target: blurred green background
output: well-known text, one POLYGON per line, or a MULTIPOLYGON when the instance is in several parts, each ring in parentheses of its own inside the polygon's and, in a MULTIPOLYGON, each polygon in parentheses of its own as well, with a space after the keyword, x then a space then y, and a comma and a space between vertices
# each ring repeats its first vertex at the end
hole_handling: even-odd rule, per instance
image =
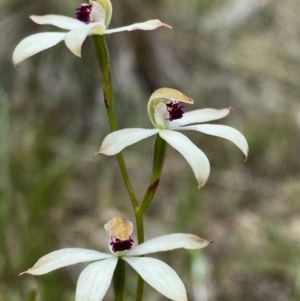
MULTIPOLYGON (((187 134, 207 155, 211 163, 211 174, 207 184, 199 191, 191 169, 181 155, 169 147, 160 186, 145 219, 146 239, 173 232, 189 232, 217 242, 201 252, 174 251, 153 256, 163 259, 175 269, 186 284, 189 300, 200 301, 271 301, 300 300, 300 197, 300 131, 300 0, 183 0, 112 0, 114 10, 110 28, 157 18, 172 26, 173 30, 163 29, 151 32, 127 32, 107 36, 111 59, 111 68, 119 127, 151 127, 146 110, 149 95, 156 89, 164 86, 178 89, 194 99, 195 103, 192 109, 205 107, 222 108, 230 106, 235 108, 228 117, 220 121, 241 131, 247 138, 250 148, 249 159, 244 163, 242 153, 230 142, 198 133, 187 134)), ((17 275, 33 265, 39 257, 51 251, 65 247, 82 247, 106 251, 108 242, 102 226, 115 214, 134 220, 115 157, 94 156, 104 137, 109 132, 102 96, 100 79, 90 37, 84 44, 81 60, 74 56, 62 43, 25 61, 17 71, 12 64, 11 55, 18 42, 29 34, 55 30, 49 26, 38 26, 28 19, 29 14, 60 14, 73 16, 75 8, 81 4, 77 1, 0 0, 0 288, 0 301, 36 300, 49 301, 74 301, 76 281, 84 265, 76 265, 39 277, 17 275)), ((132 181, 138 196, 142 196, 149 182, 153 140, 150 138, 125 150, 124 154, 132 181)), ((128 267, 127 300, 132 300, 135 289, 135 273, 128 267)), ((146 285, 144 301, 167 300, 146 285)), ((113 300, 111 288, 104 300, 113 300)))

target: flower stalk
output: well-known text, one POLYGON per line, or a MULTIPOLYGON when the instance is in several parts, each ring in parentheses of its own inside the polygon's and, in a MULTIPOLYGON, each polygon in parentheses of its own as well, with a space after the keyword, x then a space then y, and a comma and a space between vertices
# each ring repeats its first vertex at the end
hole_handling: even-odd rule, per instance
POLYGON ((125 286, 125 261, 123 260, 118 260, 118 262, 115 270, 113 276, 113 282, 115 297, 115 301, 123 301, 124 290, 125 286))
MULTIPOLYGON (((94 50, 100 72, 101 72, 103 93, 105 106, 111 131, 117 131, 117 124, 114 113, 113 92, 111 79, 110 72, 109 59, 109 55, 107 45, 104 36, 94 35, 93 40, 94 50)), ((113 277, 114 279, 114 285, 115 301, 122 301, 124 292, 125 280, 125 263, 123 260, 119 260, 113 277)), ((119 153, 117 156, 118 163, 126 187, 130 198, 133 209, 134 210, 138 209, 138 204, 133 188, 131 184, 122 153, 119 153)), ((144 241, 143 215, 136 219, 137 230, 139 239, 139 243, 144 241)), ((138 287, 141 281, 143 286, 143 281, 139 275, 138 287)))
MULTIPOLYGON (((110 73, 109 60, 109 56, 107 47, 106 42, 104 36, 94 35, 93 38, 94 51, 102 78, 102 85, 105 105, 110 127, 112 132, 117 130, 117 123, 115 118, 113 102, 113 94, 111 78, 110 73)), ((121 173, 126 187, 134 210, 138 209, 138 204, 133 188, 131 184, 122 153, 117 154, 117 158, 121 173)))
POLYGON ((155 194, 160 181, 161 174, 164 163, 165 156, 166 152, 167 144, 158 134, 155 137, 154 147, 154 151, 153 164, 151 181, 149 186, 147 190, 139 207, 138 211, 142 214, 146 213, 145 212, 148 208, 155 194))
MULTIPOLYGON (((152 174, 150 184, 139 207, 135 212, 136 222, 137 223, 138 245, 144 242, 143 217, 143 215, 148 208, 155 194, 160 181, 161 172, 163 167, 167 143, 162 139, 161 139, 159 135, 156 135, 154 145, 154 152, 152 174)), ((138 280, 136 294, 136 301, 141 301, 143 296, 144 280, 138 275, 138 280)))
POLYGON ((136 297, 135 301, 142 301, 143 296, 144 282, 141 276, 139 274, 138 279, 138 281, 136 293, 136 297))
MULTIPOLYGON (((138 243, 139 245, 143 243, 144 241, 144 229, 143 218, 143 214, 138 208, 135 212, 135 217, 137 229, 137 233, 138 243)), ((136 301, 142 301, 144 285, 144 281, 140 275, 138 275, 137 285, 136 294, 136 301)))

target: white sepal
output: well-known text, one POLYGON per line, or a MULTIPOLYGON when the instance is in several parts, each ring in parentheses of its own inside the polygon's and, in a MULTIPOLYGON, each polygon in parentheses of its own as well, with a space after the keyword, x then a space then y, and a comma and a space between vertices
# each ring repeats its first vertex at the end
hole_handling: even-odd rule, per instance
POLYGON ((38 53, 55 45, 65 39, 66 33, 52 32, 48 32, 44 33, 40 33, 29 36, 21 41, 16 47, 13 54, 13 62, 15 66, 18 66, 21 62, 30 57, 38 53))
POLYGON ((150 20, 145 22, 139 23, 135 23, 131 25, 118 28, 114 29, 109 29, 105 31, 105 34, 109 34, 113 33, 126 31, 141 30, 153 30, 164 27, 168 28, 172 28, 170 26, 166 24, 161 22, 161 21, 157 19, 155 20, 150 20))
POLYGON ((29 17, 32 21, 40 25, 51 25, 67 30, 72 30, 86 25, 82 22, 76 19, 65 16, 57 15, 49 15, 39 16, 33 15, 29 17))
POLYGON ((101 301, 109 288, 118 259, 117 257, 112 257, 98 262, 96 262, 88 265, 82 272, 77 282, 76 292, 76 296, 75 301, 101 301))
POLYGON ((123 259, 131 265, 136 271, 145 281, 159 292, 168 298, 175 301, 187 301, 187 297, 185 287, 183 283, 175 271, 169 266, 163 262, 157 259, 146 257, 137 257, 139 258, 131 257, 124 257, 123 259))
POLYGON ((237 130, 229 126, 212 124, 202 124, 200 125, 196 125, 186 126, 179 128, 176 129, 179 130, 193 130, 204 133, 210 135, 220 137, 228 140, 235 144, 243 153, 247 159, 249 149, 247 141, 245 137, 237 130))
POLYGON ((98 154, 102 154, 112 156, 110 155, 114 155, 118 153, 128 146, 147 138, 156 134, 159 131, 156 129, 147 129, 135 128, 131 128, 129 129, 124 129, 113 132, 107 135, 103 141, 99 151, 98 154))
POLYGON ((170 128, 174 129, 173 128, 182 126, 195 123, 199 123, 211 121, 220 119, 225 117, 230 113, 231 109, 232 108, 226 108, 218 110, 219 109, 206 108, 204 109, 199 109, 184 113, 183 117, 180 119, 170 122, 170 128))
POLYGON ((210 241, 205 240, 195 235, 191 234, 175 233, 177 234, 171 234, 157 237, 149 240, 137 246, 131 250, 127 252, 126 256, 138 256, 158 252, 171 250, 180 248, 189 249, 200 249, 205 247, 210 244, 210 241))
POLYGON ((198 183, 198 188, 201 188, 206 182, 209 176, 210 172, 210 165, 207 157, 195 144, 191 142, 189 138, 178 132, 173 131, 169 130, 160 130, 159 133, 160 137, 163 139, 178 151, 182 154, 191 167, 198 183))
POLYGON ((40 275, 45 274, 54 270, 67 266, 82 262, 101 260, 112 257, 112 255, 92 250, 79 248, 67 248, 55 251, 54 251, 40 258, 33 267, 19 275, 25 274, 40 275))

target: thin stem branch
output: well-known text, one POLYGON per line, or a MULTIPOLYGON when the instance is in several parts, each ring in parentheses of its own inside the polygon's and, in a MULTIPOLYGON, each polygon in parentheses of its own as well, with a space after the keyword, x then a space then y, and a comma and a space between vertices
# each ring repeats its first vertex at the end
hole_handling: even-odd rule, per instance
MULTIPOLYGON (((156 135, 155 139, 154 148, 154 152, 152 174, 150 184, 139 207, 135 212, 135 216, 137 225, 138 233, 137 232, 138 238, 138 243, 140 244, 144 242, 143 217, 143 215, 149 206, 155 194, 160 181, 161 172, 163 167, 166 150, 167 145, 165 141, 161 139, 159 135, 156 135)), ((136 294, 136 301, 141 301, 143 296, 144 281, 139 275, 138 280, 136 294)))
MULTIPOLYGON (((129 195, 134 210, 137 228, 138 244, 144 243, 144 236, 143 215, 148 208, 153 198, 158 187, 165 157, 166 147, 166 142, 157 135, 156 135, 154 147, 154 153, 152 173, 150 184, 140 205, 138 203, 130 181, 122 153, 118 153, 117 157, 121 173, 129 195)), ((108 50, 104 37, 99 35, 93 35, 93 39, 94 49, 102 79, 102 83, 105 105, 111 131, 117 131, 117 123, 115 117, 113 103, 113 94, 110 74, 108 50)), ((123 272, 125 280, 125 268, 123 260, 119 260, 117 267, 120 271, 120 280, 116 269, 114 276, 115 301, 122 301, 123 297, 124 287, 123 272)), ((136 301, 141 301, 143 296, 143 291, 144 283, 143 279, 139 276, 138 280, 136 297, 136 301)))
POLYGON ((136 211, 141 213, 142 214, 147 210, 155 194, 160 181, 161 174, 164 162, 165 155, 167 146, 167 143, 157 134, 155 138, 154 149, 153 166, 152 171, 152 175, 149 187, 148 188, 138 209, 136 211))
POLYGON ((137 286, 136 297, 135 301, 141 301, 143 296, 144 282, 144 281, 141 276, 138 276, 138 282, 137 286))
MULTIPOLYGON (((137 228, 138 244, 140 244, 144 242, 144 233, 143 218, 143 214, 139 211, 135 211, 135 216, 137 228)), ((138 276, 137 288, 136 293, 136 301, 141 301, 143 296, 144 281, 141 276, 138 276)))
MULTIPOLYGON (((102 83, 104 98, 105 105, 111 131, 117 131, 117 123, 115 117, 113 103, 113 95, 109 64, 109 58, 107 46, 103 35, 93 35, 93 39, 94 49, 102 79, 102 83)), ((128 192, 134 210, 138 209, 138 204, 133 188, 131 184, 122 153, 117 154, 117 158, 122 176, 128 192)))

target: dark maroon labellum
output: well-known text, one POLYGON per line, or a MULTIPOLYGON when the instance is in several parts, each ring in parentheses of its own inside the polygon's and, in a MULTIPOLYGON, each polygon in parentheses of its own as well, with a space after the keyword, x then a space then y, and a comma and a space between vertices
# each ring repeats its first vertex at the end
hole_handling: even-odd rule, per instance
POLYGON ((169 116, 168 120, 171 121, 182 118, 184 113, 183 108, 185 107, 183 106, 179 106, 177 102, 172 102, 171 100, 171 102, 166 104, 168 112, 169 112, 169 116))
POLYGON ((115 252, 129 250, 131 249, 134 242, 133 239, 129 238, 128 240, 122 241, 116 238, 112 237, 112 242, 111 240, 110 244, 112 247, 113 252, 115 252))
POLYGON ((89 23, 91 22, 90 17, 90 16, 92 9, 92 5, 86 4, 82 4, 80 8, 76 8, 76 17, 78 20, 88 24, 89 23))

